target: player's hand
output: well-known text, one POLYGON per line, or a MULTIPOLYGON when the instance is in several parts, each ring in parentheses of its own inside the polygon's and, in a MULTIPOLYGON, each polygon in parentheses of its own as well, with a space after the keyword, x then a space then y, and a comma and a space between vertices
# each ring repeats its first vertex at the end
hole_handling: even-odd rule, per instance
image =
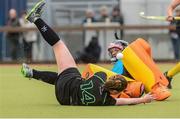
POLYGON ((149 103, 154 100, 154 98, 152 94, 150 93, 146 94, 143 98, 143 102, 145 103, 149 103))
POLYGON ((174 17, 173 16, 169 16, 165 19, 170 22, 174 21, 174 17))

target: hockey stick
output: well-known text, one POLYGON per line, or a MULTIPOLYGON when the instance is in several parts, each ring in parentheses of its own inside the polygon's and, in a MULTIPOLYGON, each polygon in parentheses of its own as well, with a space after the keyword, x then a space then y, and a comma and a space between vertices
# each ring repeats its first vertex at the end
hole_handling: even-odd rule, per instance
MULTIPOLYGON (((166 21, 166 18, 168 17, 164 16, 146 16, 144 12, 140 12, 139 15, 140 17, 146 19, 151 20, 155 20, 166 21)), ((180 17, 174 17, 174 20, 180 20, 180 17)))

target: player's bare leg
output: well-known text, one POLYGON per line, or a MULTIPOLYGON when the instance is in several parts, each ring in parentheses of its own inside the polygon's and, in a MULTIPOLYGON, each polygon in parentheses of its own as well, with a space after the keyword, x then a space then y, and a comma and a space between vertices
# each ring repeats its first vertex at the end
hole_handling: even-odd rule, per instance
POLYGON ((54 45, 53 46, 53 50, 55 54, 56 60, 58 67, 58 72, 60 73, 68 68, 73 67, 75 67, 76 69, 77 66, 71 54, 65 44, 60 40, 61 41, 59 41, 54 45))
POLYGON ((45 5, 45 1, 43 0, 40 1, 40 2, 35 5, 31 11, 27 16, 26 19, 35 24, 41 33, 44 38, 47 42, 47 43, 53 47, 53 49, 55 56, 58 67, 58 72, 60 73, 65 70, 72 67, 77 67, 75 62, 71 54, 66 46, 60 39, 54 31, 40 18, 41 14, 43 11, 43 6, 45 5))

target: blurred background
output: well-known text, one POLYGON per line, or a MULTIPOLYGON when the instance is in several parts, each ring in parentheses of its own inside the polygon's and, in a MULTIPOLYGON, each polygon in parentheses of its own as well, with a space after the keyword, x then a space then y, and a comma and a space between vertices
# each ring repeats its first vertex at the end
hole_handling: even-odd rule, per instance
MULTIPOLYGON (((115 40, 114 33, 117 32, 120 38, 130 43, 138 38, 143 38, 151 44, 153 56, 154 60, 167 61, 180 61, 180 45, 175 40, 180 40, 175 29, 174 31, 170 26, 174 26, 177 24, 171 24, 168 22, 164 21, 146 20, 139 17, 139 12, 144 12, 148 15, 159 16, 166 16, 166 8, 172 0, 46 0, 46 7, 42 17, 46 21, 52 26, 57 33, 61 34, 61 37, 67 45, 77 62, 82 62, 86 63, 91 62, 95 63, 109 60, 107 49, 109 43, 115 40)), ((50 46, 44 41, 35 27, 24 19, 26 12, 30 10, 37 0, 0 0, 0 62, 4 63, 5 62, 55 62, 54 55, 50 46)), ((179 11, 177 7, 175 15, 179 16, 179 11)))

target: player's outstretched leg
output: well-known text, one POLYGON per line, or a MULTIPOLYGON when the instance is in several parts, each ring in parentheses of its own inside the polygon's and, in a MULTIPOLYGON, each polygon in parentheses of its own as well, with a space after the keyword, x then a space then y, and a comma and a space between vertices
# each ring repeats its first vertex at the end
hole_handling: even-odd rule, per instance
POLYGON ((45 5, 45 1, 43 0, 40 1, 40 2, 35 5, 31 11, 26 17, 29 21, 35 24, 41 33, 43 37, 47 42, 47 43, 53 47, 53 51, 54 51, 58 67, 58 72, 60 73, 69 68, 77 68, 76 64, 71 54, 65 44, 63 43, 55 32, 40 18, 43 11, 43 6, 45 5))
POLYGON ((32 78, 35 79, 40 80, 49 84, 50 84, 54 85, 56 80, 57 80, 58 76, 58 73, 54 72, 46 71, 40 71, 33 69, 30 68, 27 64, 23 63, 22 66, 21 71, 24 77, 28 78, 32 78))
POLYGON ((33 78, 33 71, 27 64, 23 63, 22 65, 21 72, 23 76, 29 78, 33 78))
POLYGON ((180 72, 180 62, 178 63, 172 68, 166 72, 164 74, 168 80, 169 82, 168 88, 172 89, 170 88, 172 88, 171 82, 173 77, 180 72))

